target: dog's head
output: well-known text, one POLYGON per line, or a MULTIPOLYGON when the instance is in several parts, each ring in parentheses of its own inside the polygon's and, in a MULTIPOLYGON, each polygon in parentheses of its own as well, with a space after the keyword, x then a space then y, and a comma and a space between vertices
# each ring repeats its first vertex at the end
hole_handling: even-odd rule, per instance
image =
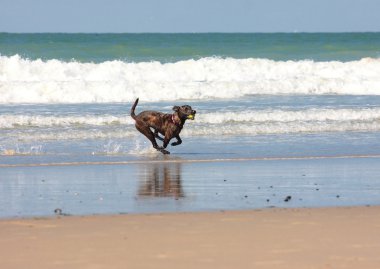
POLYGON ((196 112, 197 111, 193 110, 191 106, 187 105, 182 105, 184 106, 174 106, 173 109, 176 113, 177 112, 179 117, 183 120, 189 119, 194 120, 196 112))

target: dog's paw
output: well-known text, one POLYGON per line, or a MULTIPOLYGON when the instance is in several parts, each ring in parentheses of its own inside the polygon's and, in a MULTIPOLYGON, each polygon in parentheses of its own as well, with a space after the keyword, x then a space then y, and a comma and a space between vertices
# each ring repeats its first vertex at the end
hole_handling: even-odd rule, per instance
POLYGON ((163 154, 170 154, 170 152, 164 149, 160 150, 163 154))
POLYGON ((157 150, 164 154, 170 154, 170 152, 166 150, 162 147, 158 147, 160 148, 156 148, 157 150))

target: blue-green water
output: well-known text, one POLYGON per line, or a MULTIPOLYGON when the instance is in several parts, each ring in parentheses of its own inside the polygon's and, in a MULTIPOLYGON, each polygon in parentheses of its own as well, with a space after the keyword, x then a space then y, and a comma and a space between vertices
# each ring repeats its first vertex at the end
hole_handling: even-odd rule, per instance
POLYGON ((358 60, 365 57, 376 58, 380 57, 380 33, 285 33, 263 34, 221 34, 217 33, 203 34, 53 34, 18 34, 0 33, 0 55, 11 56, 17 54, 24 58, 33 59, 56 59, 64 61, 76 60, 82 62, 93 62, 97 63, 112 60, 120 60, 130 62, 158 61, 163 62, 175 62, 180 60, 197 59, 208 57, 230 57, 239 59, 250 58, 260 58, 276 60, 295 60, 310 59, 316 61, 347 61, 358 60))

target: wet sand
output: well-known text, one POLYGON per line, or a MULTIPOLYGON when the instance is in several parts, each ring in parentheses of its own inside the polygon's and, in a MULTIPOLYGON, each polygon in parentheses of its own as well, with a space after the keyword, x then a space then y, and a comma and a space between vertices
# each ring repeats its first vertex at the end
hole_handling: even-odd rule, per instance
POLYGON ((338 207, 374 205, 380 205, 379 193, 380 187, 380 157, 359 157, 281 158, 242 160, 205 160, 197 161, 172 157, 164 159, 159 158, 122 164, 116 162, 107 164, 91 163, 91 165, 37 165, 33 166, 21 165, 0 168, 1 181, 0 188, 0 218, 31 217, 43 217, 54 216, 54 209, 61 209, 63 214, 80 215, 106 214, 106 215, 174 212, 197 212, 227 210, 245 210, 278 207, 338 207))
POLYGON ((0 268, 28 268, 32 269, 59 268, 222 268, 380 268, 380 207, 344 207, 342 208, 295 209, 272 209, 244 211, 232 211, 208 213, 179 213, 140 215, 124 215, 20 219, 0 220, 0 268))

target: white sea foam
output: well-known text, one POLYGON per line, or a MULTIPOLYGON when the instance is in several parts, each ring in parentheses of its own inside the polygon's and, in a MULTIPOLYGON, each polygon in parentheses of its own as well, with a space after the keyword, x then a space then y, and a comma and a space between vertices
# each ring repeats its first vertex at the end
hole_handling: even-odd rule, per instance
MULTIPOLYGON (((380 108, 351 108, 339 109, 314 108, 302 110, 257 110, 226 112, 198 112, 195 121, 189 121, 181 134, 185 136, 241 135, 301 133, 360 131, 380 131, 380 108)), ((0 127, 4 137, 15 138, 20 141, 32 141, 102 139, 122 139, 135 138, 139 135, 134 126, 134 121, 127 115, 112 116, 108 115, 99 116, 95 115, 79 116, 44 116, 12 115, 0 115, 0 127)), ((117 152, 122 150, 118 144, 110 144, 103 151, 108 152, 117 152)))
MULTIPOLYGON (((225 135, 226 136, 262 135, 275 134, 286 134, 317 133, 357 131, 364 132, 380 132, 380 121, 364 122, 357 121, 353 122, 347 121, 344 122, 271 122, 263 124, 261 123, 253 123, 247 124, 243 123, 225 124, 224 125, 216 124, 187 126, 181 133, 181 137, 205 137, 225 135)), ((86 140, 104 140, 108 139, 119 140, 134 140, 139 137, 143 137, 140 133, 131 127, 129 130, 119 130, 115 129, 103 130, 95 130, 91 129, 79 130, 67 130, 65 129, 57 131, 41 130, 25 133, 21 132, 17 134, 17 141, 24 143, 46 141, 63 141, 86 140)), ((116 153, 121 150, 124 151, 123 147, 118 148, 118 145, 111 145, 114 147, 104 148, 104 152, 111 153, 116 153)), ((140 146, 136 146, 136 153, 140 150, 140 146)), ((11 138, 4 136, 3 139, 11 140, 11 138)), ((149 148, 150 143, 147 140, 148 145, 144 148, 149 148)))
POLYGON ((222 126, 218 125, 204 126, 200 126, 194 129, 188 128, 183 131, 182 136, 201 136, 228 135, 230 136, 251 135, 284 134, 315 133, 340 132, 355 131, 371 132, 376 131, 380 131, 380 122, 339 122, 338 124, 334 122, 314 123, 316 122, 292 122, 286 123, 274 122, 276 123, 258 124, 250 124, 248 125, 240 123, 236 124, 227 124, 222 126))
POLYGON ((359 61, 345 62, 315 62, 310 60, 296 61, 275 61, 264 59, 203 58, 198 60, 189 60, 163 64, 158 62, 129 63, 121 61, 110 61, 97 64, 93 63, 65 62, 57 60, 28 60, 16 55, 11 57, 0 56, 0 103, 4 104, 19 103, 93 103, 116 102, 129 102, 139 97, 146 102, 153 101, 186 99, 193 100, 220 98, 235 98, 255 94, 320 94, 367 95, 380 95, 380 59, 365 58, 359 61))
POLYGON ((302 133, 336 132, 355 131, 380 131, 380 109, 374 108, 372 109, 313 109, 289 111, 283 110, 246 111, 240 112, 208 113, 198 116, 198 125, 194 128, 184 128, 183 135, 196 136, 225 135, 246 135, 269 134, 302 133))
POLYGON ((329 122, 327 121, 345 122, 362 121, 360 122, 373 121, 380 121, 380 108, 375 108, 371 109, 365 108, 357 109, 317 109, 295 110, 266 110, 252 111, 230 112, 216 112, 197 115, 197 121, 203 123, 219 124, 244 122, 249 123, 249 122, 256 123, 267 123, 280 122, 284 123, 293 122, 329 122))
POLYGON ((59 115, 55 116, 33 115, 22 115, 4 114, 0 116, 0 128, 7 128, 34 127, 42 127, 59 126, 63 127, 68 126, 78 126, 91 125, 95 126, 114 125, 119 125, 132 124, 134 121, 129 115, 121 116, 104 115, 98 116, 93 115, 81 116, 61 116, 59 115))
MULTIPOLYGON (((380 108, 366 108, 338 109, 316 108, 301 110, 272 110, 274 109, 262 110, 234 111, 216 112, 206 112, 198 111, 195 121, 188 121, 188 125, 194 126, 213 124, 217 125, 234 124, 238 123, 247 124, 255 123, 260 124, 297 122, 295 123, 312 122, 317 122, 321 123, 326 122, 380 122, 380 108)), ((133 127, 134 121, 128 114, 118 115, 80 115, 65 116, 59 115, 55 116, 33 115, 22 114, 24 115, 4 114, 0 116, 0 129, 9 129, 29 127, 68 127, 79 128, 95 126, 105 126, 112 129, 114 125, 116 130, 122 126, 129 126, 133 127)))

